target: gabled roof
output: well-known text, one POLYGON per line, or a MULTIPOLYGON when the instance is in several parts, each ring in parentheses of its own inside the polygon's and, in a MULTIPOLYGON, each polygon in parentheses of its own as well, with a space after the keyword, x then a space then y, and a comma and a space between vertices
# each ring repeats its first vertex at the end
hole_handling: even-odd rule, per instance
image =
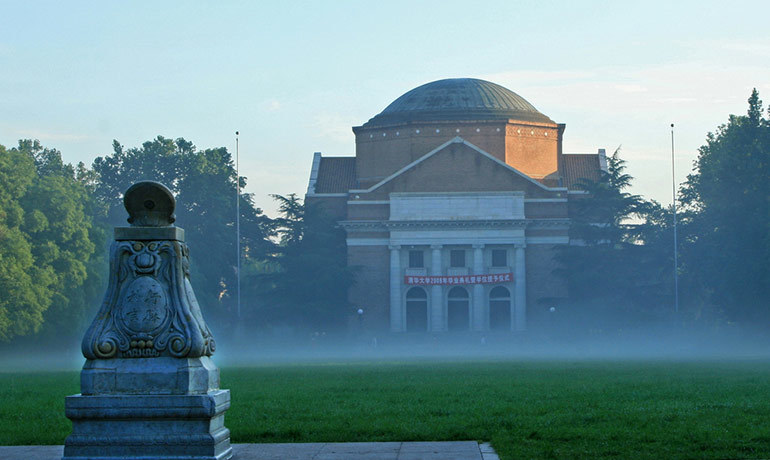
POLYGON ((336 193, 346 193, 357 185, 356 176, 356 157, 320 157, 314 191, 315 194, 336 193))
POLYGON ((563 172, 564 186, 571 190, 579 190, 578 183, 583 179, 591 181, 598 181, 601 177, 601 154, 562 154, 564 168, 563 172))
POLYGON ((556 192, 565 190, 565 187, 549 187, 534 179, 509 165, 459 136, 457 136, 441 145, 377 183, 366 189, 352 191, 367 193, 375 190, 406 172, 446 148, 452 144, 463 144, 473 150, 514 174, 529 182, 535 186, 549 192, 556 192))

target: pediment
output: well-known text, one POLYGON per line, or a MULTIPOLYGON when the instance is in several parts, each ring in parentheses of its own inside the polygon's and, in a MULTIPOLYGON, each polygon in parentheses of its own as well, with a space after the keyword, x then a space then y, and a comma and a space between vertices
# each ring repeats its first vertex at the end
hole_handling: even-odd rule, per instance
POLYGON ((547 187, 463 139, 458 137, 438 147, 367 190, 359 190, 351 192, 366 194, 365 200, 372 199, 387 199, 390 193, 442 193, 465 192, 521 192, 528 197, 555 197, 566 193, 566 189, 547 187))

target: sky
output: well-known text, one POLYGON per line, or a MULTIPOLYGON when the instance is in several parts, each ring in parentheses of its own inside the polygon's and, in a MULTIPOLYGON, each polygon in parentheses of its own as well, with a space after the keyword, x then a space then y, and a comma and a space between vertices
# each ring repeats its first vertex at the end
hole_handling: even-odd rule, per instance
POLYGON ((106 2, 0 0, 0 145, 13 146, 22 138, 39 139, 45 146, 60 149, 65 162, 90 164, 96 157, 111 154, 113 138, 128 148, 159 136, 186 139, 201 149, 223 146, 235 151, 235 131, 240 131, 240 169, 258 206, 274 216, 276 206, 269 194, 305 194, 314 151, 335 157, 355 154, 352 126, 362 125, 400 95, 421 84, 445 78, 472 77, 496 82, 519 94, 554 121, 566 124, 565 153, 592 153, 603 147, 611 154, 619 145, 634 181, 631 191, 670 205, 672 198, 670 123, 675 123, 676 183, 684 182, 708 133, 727 121, 729 114, 746 114, 748 96, 754 87, 770 103, 770 2, 648 1, 332 1, 302 2, 226 1, 106 2))

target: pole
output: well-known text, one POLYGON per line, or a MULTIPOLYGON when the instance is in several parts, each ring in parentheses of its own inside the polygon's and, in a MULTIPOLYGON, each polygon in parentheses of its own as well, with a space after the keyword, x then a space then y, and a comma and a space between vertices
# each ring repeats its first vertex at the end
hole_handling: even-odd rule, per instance
POLYGON ((241 246, 240 229, 240 187, 239 164, 239 132, 236 130, 236 201, 236 232, 237 264, 236 273, 237 281, 236 279, 237 301, 237 317, 241 318, 241 279, 240 275, 241 265, 241 251, 240 244, 241 246))
POLYGON ((677 232, 677 198, 674 161, 674 125, 672 122, 671 127, 671 147, 672 169, 672 185, 673 207, 673 233, 674 255, 674 263, 673 267, 674 277, 674 299, 675 313, 678 313, 679 308, 678 289, 678 255, 677 232))

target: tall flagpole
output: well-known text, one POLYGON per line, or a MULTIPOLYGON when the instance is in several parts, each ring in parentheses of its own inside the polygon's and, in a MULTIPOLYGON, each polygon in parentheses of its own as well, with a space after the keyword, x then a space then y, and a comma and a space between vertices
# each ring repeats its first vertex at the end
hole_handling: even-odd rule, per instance
POLYGON ((240 227, 240 187, 239 164, 239 132, 236 131, 236 192, 236 233, 237 263, 236 274, 237 278, 236 282, 237 298, 237 317, 241 318, 241 278, 240 274, 241 266, 241 251, 240 244, 241 246, 240 227))
POLYGON ((672 169, 672 185, 673 207, 673 226, 674 260, 673 270, 674 274, 674 301, 675 311, 677 314, 679 309, 678 288, 678 255, 677 232, 677 199, 675 175, 674 156, 674 125, 672 122, 671 127, 671 147, 672 169))

